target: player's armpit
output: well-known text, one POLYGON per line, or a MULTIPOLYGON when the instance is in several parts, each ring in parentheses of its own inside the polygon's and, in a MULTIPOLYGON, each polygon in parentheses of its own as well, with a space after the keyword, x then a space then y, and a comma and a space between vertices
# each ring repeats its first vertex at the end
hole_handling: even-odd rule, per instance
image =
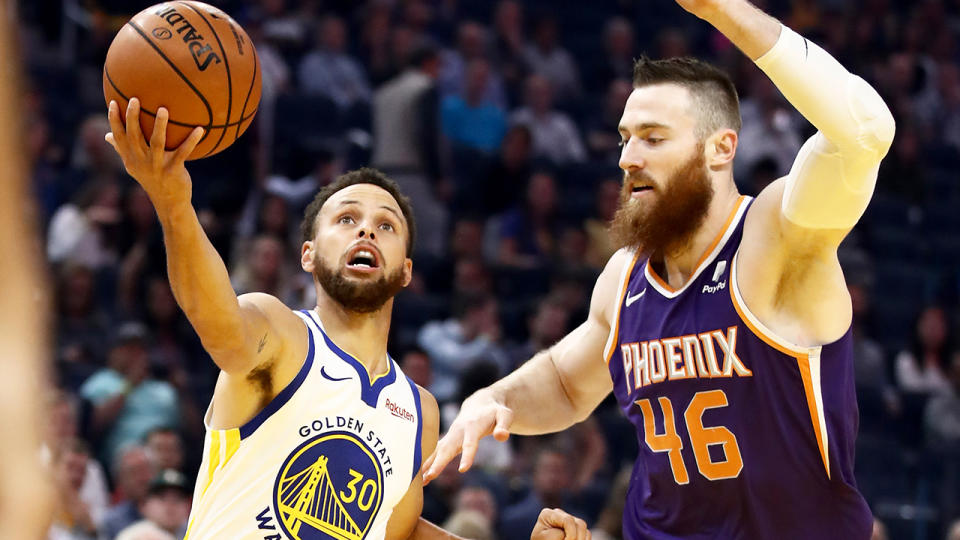
POLYGON ((768 185, 755 200, 746 215, 742 242, 735 258, 736 286, 746 308, 769 329, 787 341, 799 346, 816 346, 832 342, 845 333, 851 321, 851 304, 837 256, 837 247, 847 233, 848 229, 812 229, 799 226, 786 219, 781 210, 781 200, 785 186, 785 178, 768 185))

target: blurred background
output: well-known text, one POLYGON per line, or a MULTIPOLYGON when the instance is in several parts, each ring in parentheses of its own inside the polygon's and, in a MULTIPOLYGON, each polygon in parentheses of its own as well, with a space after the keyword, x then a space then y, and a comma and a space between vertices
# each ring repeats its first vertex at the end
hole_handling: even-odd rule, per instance
MULTIPOLYGON (((345 170, 369 164, 384 169, 412 196, 419 228, 412 285, 397 297, 389 349, 406 373, 440 400, 443 427, 451 422, 465 396, 510 372, 584 320, 593 282, 612 251, 604 228, 617 206, 620 179, 617 122, 631 88, 632 58, 695 55, 723 66, 738 84, 744 123, 734 172, 741 192, 752 195, 785 172, 811 129, 753 64, 722 36, 669 0, 522 1, 394 0, 226 0, 210 2, 230 13, 253 38, 262 63, 263 97, 255 123, 237 143, 218 156, 190 163, 195 203, 204 228, 229 268, 237 292, 266 291, 295 308, 315 305, 311 276, 299 270, 299 222, 314 192, 345 170)), ((101 87, 102 60, 117 29, 152 0, 32 0, 16 3, 21 53, 27 75, 22 126, 55 296, 55 376, 44 456, 58 478, 61 502, 49 538, 112 540, 122 529, 144 518, 171 534, 182 534, 201 451, 203 414, 215 383, 216 369, 173 299, 167 280, 160 230, 150 202, 102 138, 108 129, 101 87)), ((859 485, 881 523, 876 539, 959 539, 960 497, 960 311, 960 0, 774 0, 755 2, 819 44, 878 89, 897 117, 897 138, 881 169, 873 203, 840 252, 854 305, 856 381, 861 418, 856 466, 859 485)), ((596 538, 618 538, 626 477, 637 450, 636 434, 610 397, 586 422, 555 436, 483 442, 475 469, 463 476, 450 469, 426 489, 424 516, 472 539, 526 539, 541 506, 557 506, 586 519, 596 538)))

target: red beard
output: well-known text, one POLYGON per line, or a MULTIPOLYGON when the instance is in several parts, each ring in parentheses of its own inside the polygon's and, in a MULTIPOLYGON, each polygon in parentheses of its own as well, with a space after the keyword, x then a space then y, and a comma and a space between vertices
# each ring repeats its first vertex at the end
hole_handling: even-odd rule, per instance
POLYGON ((661 258, 665 254, 673 253, 685 247, 704 221, 714 194, 707 172, 702 144, 698 144, 693 155, 676 170, 666 182, 655 182, 642 171, 631 176, 627 172, 623 185, 619 207, 611 223, 610 230, 613 241, 618 248, 626 247, 641 251, 653 258, 661 258), (632 201, 632 181, 641 181, 654 187, 653 193, 645 196, 654 198, 651 202, 632 201))

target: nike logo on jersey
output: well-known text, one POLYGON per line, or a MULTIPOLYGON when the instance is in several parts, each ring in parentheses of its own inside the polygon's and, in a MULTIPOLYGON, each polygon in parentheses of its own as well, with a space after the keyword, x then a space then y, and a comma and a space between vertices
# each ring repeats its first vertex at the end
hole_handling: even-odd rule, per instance
POLYGON ((321 366, 321 375, 325 378, 331 381, 337 382, 341 381, 350 380, 352 377, 335 378, 331 376, 325 372, 325 366, 321 366))
POLYGON ((646 290, 646 289, 637 294, 632 296, 630 296, 628 291, 625 303, 625 306, 628 307, 635 302, 641 298, 645 294, 646 290))

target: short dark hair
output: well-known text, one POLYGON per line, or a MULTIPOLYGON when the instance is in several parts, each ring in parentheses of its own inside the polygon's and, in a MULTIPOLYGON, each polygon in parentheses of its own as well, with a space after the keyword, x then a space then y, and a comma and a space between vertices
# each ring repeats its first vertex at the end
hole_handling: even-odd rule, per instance
POLYGON ((408 257, 412 254, 416 232, 416 227, 411 204, 409 198, 402 194, 397 183, 378 170, 373 168, 364 167, 342 174, 331 183, 321 189, 305 210, 305 215, 300 227, 302 242, 312 241, 316 232, 316 218, 326 201, 335 193, 350 186, 360 184, 369 184, 377 186, 388 192, 398 204, 405 220, 408 234, 406 244, 408 257))
POLYGON ((726 128, 739 132, 741 127, 741 119, 736 88, 729 76, 722 70, 710 64, 691 57, 682 57, 654 60, 642 55, 634 64, 633 81, 634 89, 652 85, 666 83, 676 84, 686 88, 690 92, 698 117, 697 134, 701 139, 719 129, 726 128))

